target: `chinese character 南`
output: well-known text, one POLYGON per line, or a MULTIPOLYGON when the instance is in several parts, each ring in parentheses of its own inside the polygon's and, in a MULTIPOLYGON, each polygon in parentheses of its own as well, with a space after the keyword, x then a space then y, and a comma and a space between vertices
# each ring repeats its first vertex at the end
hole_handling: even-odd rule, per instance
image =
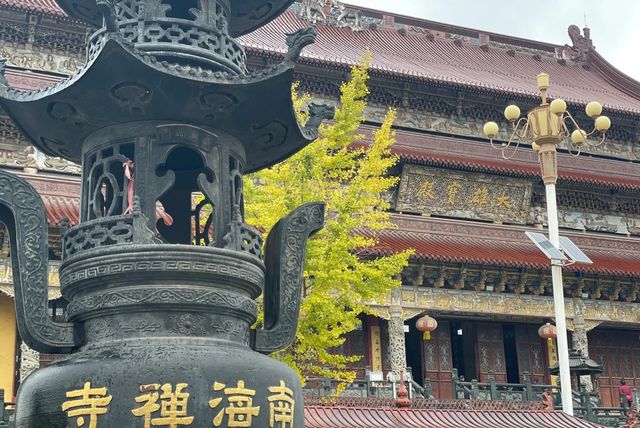
POLYGON ((270 428, 293 428, 295 400, 293 398, 293 393, 291 389, 286 387, 285 383, 281 379, 279 386, 272 386, 268 388, 270 393, 273 393, 268 398, 270 410, 270 428))
MULTIPOLYGON (((220 410, 213 420, 213 425, 217 427, 221 426, 225 416, 228 416, 228 427, 252 427, 252 418, 258 416, 260 410, 260 406, 253 406, 253 398, 255 395, 255 390, 245 388, 245 381, 239 380, 236 387, 231 387, 227 388, 225 384, 217 382, 213 383, 213 390, 217 392, 223 390, 229 404, 228 406, 220 410)), ((209 401, 209 406, 213 409, 217 408, 224 398, 216 398, 209 401)))
POLYGON ((108 411, 108 406, 112 400, 112 396, 107 395, 107 388, 91 388, 91 382, 85 382, 83 389, 66 392, 66 397, 70 399, 62 404, 62 411, 67 412, 67 417, 72 418, 77 417, 76 424, 79 427, 84 427, 86 423, 85 415, 89 417, 89 423, 87 428, 97 428, 98 415, 105 415, 108 411))
POLYGON ((134 399, 138 403, 144 403, 142 407, 132 410, 133 415, 139 417, 144 417, 144 428, 149 428, 152 426, 167 426, 170 428, 177 428, 180 426, 188 426, 192 424, 194 417, 188 417, 188 405, 189 393, 183 391, 189 385, 185 383, 176 384, 175 393, 171 384, 159 385, 161 384, 141 385, 139 390, 144 393, 134 399), (158 412, 159 410, 159 415, 153 415, 158 412))

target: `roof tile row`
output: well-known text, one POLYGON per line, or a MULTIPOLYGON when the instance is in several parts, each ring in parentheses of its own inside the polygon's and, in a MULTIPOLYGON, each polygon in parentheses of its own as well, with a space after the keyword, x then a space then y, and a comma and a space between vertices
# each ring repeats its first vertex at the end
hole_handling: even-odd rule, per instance
POLYGON ((58 5, 55 0, 1 0, 0 4, 22 10, 37 12, 61 16, 67 16, 58 5))
MULTIPOLYGON (((408 32, 403 35, 395 29, 379 27, 355 33, 349 29, 319 25, 316 43, 306 48, 302 54, 302 58, 349 65, 357 64, 368 49, 373 55, 372 68, 379 71, 422 78, 432 81, 487 89, 530 96, 539 96, 533 77, 544 71, 550 74, 552 79, 549 96, 562 98, 569 102, 584 104, 593 100, 599 100, 608 108, 640 114, 640 100, 618 89, 598 74, 577 64, 564 64, 544 58, 538 59, 529 54, 509 55, 505 49, 493 48, 486 50, 478 46, 469 44, 455 45, 452 40, 437 38, 430 40, 423 34, 408 32)), ((292 10, 288 10, 273 22, 240 39, 247 48, 283 54, 287 50, 284 34, 309 25, 292 10)))
MULTIPOLYGON (((436 82, 447 83, 531 96, 538 96, 532 77, 541 72, 550 73, 553 78, 549 96, 563 98, 567 101, 583 104, 593 100, 600 100, 606 107, 627 112, 640 113, 640 100, 631 95, 637 92, 620 90, 620 85, 612 84, 605 74, 587 70, 579 65, 566 65, 544 58, 537 58, 529 54, 510 54, 504 49, 492 48, 487 50, 472 44, 454 44, 452 40, 437 38, 430 40, 423 34, 408 31, 401 33, 394 29, 378 27, 355 33, 349 29, 318 25, 317 42, 303 50, 302 57, 311 60, 350 65, 356 64, 368 49, 373 53, 373 68, 379 71, 422 78, 436 82)), ((242 43, 248 48, 281 54, 286 52, 285 34, 308 26, 309 22, 303 20, 290 8, 273 22, 241 38, 242 43)), ((65 16, 55 0, 0 0, 0 5, 55 15, 65 16)), ((604 60, 599 55, 595 54, 602 61, 594 61, 597 65, 604 60)), ((637 82, 627 78, 636 87, 637 82)))
MULTIPOLYGON (((549 267, 549 261, 524 234, 531 227, 500 226, 511 233, 508 238, 501 236, 501 231, 492 225, 483 226, 476 223, 473 236, 464 232, 454 234, 448 231, 469 225, 469 221, 426 218, 399 214, 392 216, 392 220, 399 224, 398 228, 376 232, 377 245, 363 252, 378 255, 389 255, 411 248, 415 250, 414 258, 418 260, 428 260, 448 262, 458 262, 496 266, 525 267, 535 269, 545 269, 549 267)), ((576 264, 565 267, 566 270, 590 273, 637 277, 640 273, 640 251, 624 251, 616 246, 587 246, 581 245, 581 239, 605 240, 614 239, 618 242, 626 241, 640 249, 640 241, 636 238, 610 237, 591 233, 571 234, 571 238, 593 261, 593 265, 582 265, 576 264)))
POLYGON ((310 428, 458 428, 462 427, 477 428, 597 428, 601 426, 557 411, 517 411, 437 410, 412 409, 368 408, 355 408, 339 407, 305 406, 305 427, 310 428))

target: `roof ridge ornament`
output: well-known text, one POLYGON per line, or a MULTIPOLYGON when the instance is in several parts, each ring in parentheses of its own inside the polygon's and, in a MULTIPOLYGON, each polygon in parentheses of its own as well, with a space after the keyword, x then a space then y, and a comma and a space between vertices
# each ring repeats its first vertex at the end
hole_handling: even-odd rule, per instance
POLYGON ((347 6, 339 0, 302 0, 298 8, 298 15, 303 19, 315 24, 322 24, 342 28, 348 28, 354 31, 362 31, 368 28, 368 23, 363 19, 361 11, 352 7, 347 6))
POLYGON ((584 36, 581 32, 580 28, 576 25, 570 25, 568 28, 568 35, 572 42, 572 47, 567 44, 562 48, 562 58, 577 62, 585 63, 588 61, 589 51, 595 48, 592 40, 590 37, 590 28, 586 26, 583 28, 584 36))

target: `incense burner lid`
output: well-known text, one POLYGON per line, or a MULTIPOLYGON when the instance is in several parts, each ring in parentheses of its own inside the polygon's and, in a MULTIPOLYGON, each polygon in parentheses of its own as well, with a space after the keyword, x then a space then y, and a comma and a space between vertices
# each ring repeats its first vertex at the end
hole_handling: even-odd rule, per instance
POLYGON ((321 118, 330 117, 333 110, 312 113, 313 118, 304 129, 298 124, 293 107, 290 91, 295 62, 287 59, 269 69, 246 75, 235 75, 157 61, 153 56, 141 54, 116 35, 106 35, 101 48, 82 70, 75 75, 49 88, 30 92, 18 91, 5 86, 0 87, 0 102, 14 121, 39 150, 51 156, 58 156, 80 164, 83 141, 98 129, 134 121, 164 120, 223 130, 240 141, 247 154, 245 173, 249 173, 272 165, 290 156, 305 146, 317 136, 317 126, 321 118))

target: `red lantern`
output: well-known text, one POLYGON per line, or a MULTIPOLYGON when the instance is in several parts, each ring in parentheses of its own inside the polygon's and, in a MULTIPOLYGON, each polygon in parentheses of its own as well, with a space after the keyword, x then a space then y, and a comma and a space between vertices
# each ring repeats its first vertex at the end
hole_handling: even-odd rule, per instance
POLYGON ((423 332, 423 340, 430 340, 430 333, 436 330, 438 325, 437 321, 433 318, 427 315, 425 315, 417 320, 416 325, 417 330, 423 332))
POLYGON ((552 343, 552 340, 556 338, 557 336, 557 331, 555 326, 549 323, 546 323, 538 329, 538 333, 541 338, 546 339, 549 345, 553 344, 552 343))

